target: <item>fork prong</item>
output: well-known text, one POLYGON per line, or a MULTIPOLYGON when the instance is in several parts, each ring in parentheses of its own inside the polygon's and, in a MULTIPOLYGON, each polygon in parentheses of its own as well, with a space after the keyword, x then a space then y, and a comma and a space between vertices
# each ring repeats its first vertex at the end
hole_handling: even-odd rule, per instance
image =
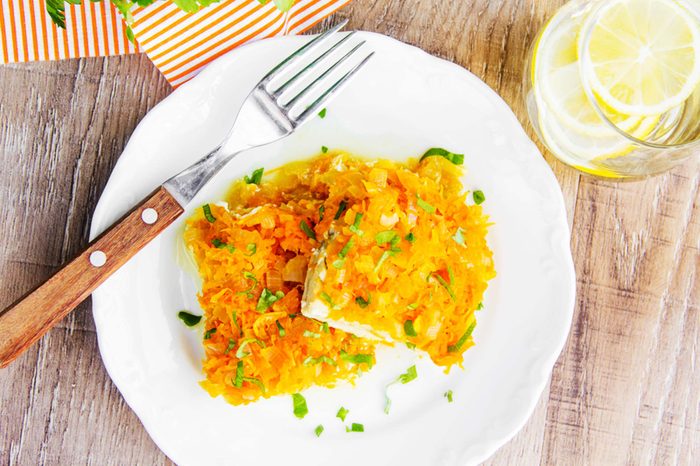
POLYGON ((363 40, 352 48, 333 64, 316 78, 293 98, 288 102, 284 104, 279 104, 284 108, 289 110, 302 99, 308 96, 311 91, 315 87, 334 70, 344 62, 357 51, 360 47, 367 42, 363 40))
POLYGON ((367 63, 374 54, 374 52, 372 52, 331 86, 304 111, 296 118, 290 118, 294 121, 296 125, 300 125, 318 112, 320 108, 328 104, 330 101, 338 92, 357 72, 361 68, 367 63))
POLYGON ((357 32, 353 31, 347 34, 312 62, 306 66, 281 86, 273 91, 269 91, 273 97, 277 98, 294 83, 299 81, 303 77, 309 74, 312 69, 330 54, 336 50, 357 32))
POLYGON ((308 42, 294 52, 277 65, 271 70, 261 79, 260 83, 266 86, 268 82, 278 76, 298 62, 300 60, 307 54, 313 51, 329 39, 336 32, 344 27, 348 23, 347 19, 337 25, 321 34, 312 40, 308 42))

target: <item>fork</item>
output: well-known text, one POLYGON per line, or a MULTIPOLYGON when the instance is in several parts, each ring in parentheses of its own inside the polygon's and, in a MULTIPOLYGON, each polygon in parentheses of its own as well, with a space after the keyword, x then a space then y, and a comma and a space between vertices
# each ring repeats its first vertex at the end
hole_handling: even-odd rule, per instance
POLYGON ((289 135, 319 112, 369 60, 374 52, 370 53, 338 78, 336 76, 344 71, 342 64, 351 65, 360 55, 358 51, 366 42, 361 41, 337 58, 354 33, 349 33, 332 43, 348 21, 344 21, 310 41, 286 58, 261 79, 245 100, 226 137, 210 152, 192 165, 166 181, 123 217, 97 238, 80 254, 43 283, 0 314, 0 368, 8 365, 81 302, 104 281, 184 213, 186 207, 203 186, 231 160, 243 151, 279 140, 289 135))

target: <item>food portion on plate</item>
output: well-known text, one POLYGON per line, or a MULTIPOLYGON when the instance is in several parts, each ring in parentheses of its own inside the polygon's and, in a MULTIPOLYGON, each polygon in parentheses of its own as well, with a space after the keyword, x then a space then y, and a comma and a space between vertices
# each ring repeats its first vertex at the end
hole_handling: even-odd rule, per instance
POLYGON ((404 163, 356 158, 342 152, 330 153, 324 146, 322 155, 310 160, 288 164, 266 173, 261 168, 233 185, 226 203, 204 205, 187 223, 184 239, 197 265, 202 284, 199 301, 204 313, 204 388, 213 396, 223 395, 230 403, 239 404, 278 394, 294 394, 312 385, 332 386, 340 380, 351 380, 373 365, 375 344, 400 344, 426 352, 437 365, 448 367, 462 363, 464 351, 473 345, 471 335, 488 281, 495 276, 492 255, 485 238, 490 224, 480 205, 485 196, 479 191, 467 193, 461 183, 463 156, 441 149, 431 149, 420 159, 404 163))

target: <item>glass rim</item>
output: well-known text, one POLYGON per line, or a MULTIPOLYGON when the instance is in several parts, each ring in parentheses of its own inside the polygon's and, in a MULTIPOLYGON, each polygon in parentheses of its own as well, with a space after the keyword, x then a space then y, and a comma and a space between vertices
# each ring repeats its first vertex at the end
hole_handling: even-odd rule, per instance
MULTIPOLYGON (((586 71, 590 71, 592 67, 588 52, 593 27, 598 21, 603 6, 613 0, 597 0, 596 4, 592 5, 592 10, 589 14, 589 19, 585 21, 581 33, 581 39, 580 43, 581 51, 579 55, 579 71, 582 86, 587 97, 596 112, 607 125, 623 137, 633 143, 643 147, 660 150, 677 149, 687 148, 700 143, 700 136, 690 141, 674 144, 657 143, 640 139, 622 129, 609 119, 605 112, 601 107, 595 94, 588 80, 583 78, 586 71)), ((700 23, 700 19, 694 9, 683 0, 674 0, 684 8, 688 10, 693 17, 700 23)))

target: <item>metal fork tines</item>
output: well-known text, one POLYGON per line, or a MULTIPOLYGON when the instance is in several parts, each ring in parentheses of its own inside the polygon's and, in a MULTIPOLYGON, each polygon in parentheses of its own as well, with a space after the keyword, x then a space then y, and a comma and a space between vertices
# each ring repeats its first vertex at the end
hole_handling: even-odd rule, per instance
POLYGON ((354 41, 355 33, 351 32, 339 37, 338 31, 348 22, 344 21, 305 44, 276 66, 262 78, 245 100, 228 135, 214 150, 187 169, 165 182, 164 186, 183 206, 188 203, 207 181, 240 151, 273 142, 290 134, 316 114, 336 96, 340 90, 368 61, 374 53, 363 54, 362 50, 365 40, 354 41))

